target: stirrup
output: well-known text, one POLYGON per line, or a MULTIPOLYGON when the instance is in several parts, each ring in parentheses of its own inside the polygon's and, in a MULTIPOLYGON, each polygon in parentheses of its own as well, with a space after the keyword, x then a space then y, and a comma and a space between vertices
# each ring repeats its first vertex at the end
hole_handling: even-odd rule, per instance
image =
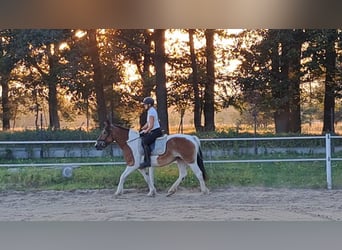
POLYGON ((144 161, 144 162, 141 163, 139 167, 139 169, 143 169, 144 168, 149 167, 152 165, 149 163, 144 161))
POLYGON ((151 162, 147 161, 143 161, 142 164, 141 162, 139 168, 141 169, 149 167, 151 167, 151 162))

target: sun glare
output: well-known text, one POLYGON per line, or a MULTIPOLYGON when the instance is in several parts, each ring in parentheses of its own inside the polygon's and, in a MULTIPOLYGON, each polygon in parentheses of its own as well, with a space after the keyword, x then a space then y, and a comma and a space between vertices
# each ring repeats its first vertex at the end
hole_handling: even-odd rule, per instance
MULTIPOLYGON (((167 43, 171 44, 178 43, 188 43, 189 41, 189 36, 188 32, 185 32, 185 30, 175 29, 177 30, 167 30, 165 34, 165 38, 167 42, 167 43)), ((199 40, 194 37, 194 45, 195 49, 199 49, 205 46, 205 40, 201 39, 199 40)))
POLYGON ((82 30, 78 30, 75 32, 75 36, 78 38, 81 38, 86 35, 86 31, 82 30))
POLYGON ((139 78, 139 74, 138 76, 136 65, 132 64, 127 61, 128 62, 125 62, 123 66, 124 66, 125 71, 124 73, 125 81, 129 82, 133 82, 138 80, 139 78))
POLYGON ((64 50, 69 48, 69 45, 65 42, 64 42, 60 44, 59 49, 60 50, 64 50))

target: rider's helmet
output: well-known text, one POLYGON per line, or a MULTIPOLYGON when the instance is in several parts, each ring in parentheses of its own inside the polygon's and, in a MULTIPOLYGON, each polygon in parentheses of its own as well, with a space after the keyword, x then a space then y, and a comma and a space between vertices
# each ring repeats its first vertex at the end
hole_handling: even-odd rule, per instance
POLYGON ((143 100, 143 104, 147 104, 153 106, 154 104, 154 99, 150 97, 145 97, 143 100))

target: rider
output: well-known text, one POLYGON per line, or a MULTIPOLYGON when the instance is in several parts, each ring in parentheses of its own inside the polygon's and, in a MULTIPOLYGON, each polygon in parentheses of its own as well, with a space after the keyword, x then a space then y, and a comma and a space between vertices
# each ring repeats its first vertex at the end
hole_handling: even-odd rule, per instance
POLYGON ((154 143, 157 137, 163 136, 162 135, 162 131, 160 127, 157 111, 154 106, 154 99, 150 97, 145 97, 143 100, 144 109, 147 111, 147 120, 145 124, 141 127, 142 144, 144 151, 144 162, 140 164, 140 168, 150 167, 151 165, 151 161, 150 157, 151 151, 150 145, 154 143))

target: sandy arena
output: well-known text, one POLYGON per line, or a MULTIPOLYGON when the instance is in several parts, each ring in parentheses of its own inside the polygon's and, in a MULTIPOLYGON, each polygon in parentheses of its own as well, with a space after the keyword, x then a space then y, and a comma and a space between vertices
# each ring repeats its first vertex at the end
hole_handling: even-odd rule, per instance
POLYGON ((210 195, 201 195, 198 191, 181 188, 177 193, 170 197, 166 197, 166 193, 160 192, 153 198, 146 196, 145 190, 127 190, 122 196, 115 198, 113 194, 115 190, 88 190, 68 191, 4 192, 0 193, 0 221, 317 221, 342 220, 342 190, 279 189, 263 188, 231 188, 211 190, 210 195))

